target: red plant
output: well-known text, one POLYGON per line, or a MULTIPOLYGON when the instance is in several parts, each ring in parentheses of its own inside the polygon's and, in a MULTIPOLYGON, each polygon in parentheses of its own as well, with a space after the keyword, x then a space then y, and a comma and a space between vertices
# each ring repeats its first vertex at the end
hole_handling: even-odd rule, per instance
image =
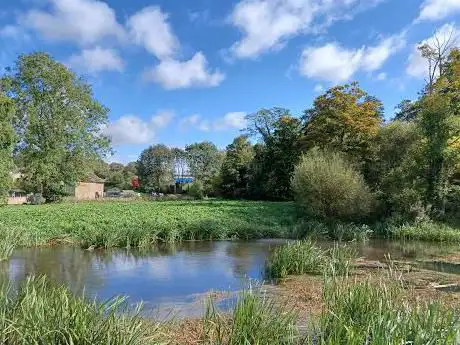
POLYGON ((131 185, 133 189, 138 189, 140 185, 139 180, 140 179, 136 176, 135 176, 131 178, 131 185))

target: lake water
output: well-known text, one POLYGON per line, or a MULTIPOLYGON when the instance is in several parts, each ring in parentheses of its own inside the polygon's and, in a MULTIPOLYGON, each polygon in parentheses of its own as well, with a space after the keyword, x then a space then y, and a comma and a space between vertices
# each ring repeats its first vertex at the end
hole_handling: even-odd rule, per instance
MULTIPOLYGON (((258 241, 186 242, 173 246, 160 246, 144 251, 123 249, 86 251, 76 247, 30 248, 16 250, 13 256, 8 262, 0 263, 0 281, 9 281, 17 286, 29 275, 45 275, 54 281, 66 285, 75 293, 80 294, 84 291, 85 295, 102 301, 117 295, 129 296, 129 302, 133 304, 143 301, 146 310, 155 310, 162 314, 173 312, 188 314, 201 313, 200 297, 211 290, 222 291, 238 291, 263 280, 264 264, 272 249, 287 242, 283 240, 260 240, 258 241)), ((371 241, 364 245, 354 244, 362 256, 374 260, 384 259, 386 254, 390 254, 392 259, 402 259, 415 260, 458 251, 460 247, 412 242, 371 241)), ((333 244, 324 241, 321 246, 327 247, 333 244)), ((432 269, 443 270, 438 265, 432 269)))

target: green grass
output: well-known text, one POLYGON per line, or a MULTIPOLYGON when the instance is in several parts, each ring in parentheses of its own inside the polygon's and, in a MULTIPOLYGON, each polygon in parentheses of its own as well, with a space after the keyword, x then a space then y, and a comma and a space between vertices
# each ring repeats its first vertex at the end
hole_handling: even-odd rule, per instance
POLYGON ((47 344, 60 345, 127 345, 158 344, 153 339, 156 332, 154 323, 147 323, 138 315, 140 308, 134 311, 125 309, 127 305, 122 297, 110 300, 103 304, 99 304, 74 296, 67 288, 52 285, 44 278, 37 278, 31 277, 26 280, 17 292, 7 288, 3 288, 0 293, 0 344, 13 345, 43 345, 47 344))
POLYGON ((390 226, 388 229, 388 233, 393 239, 416 240, 438 242, 443 242, 460 243, 460 229, 452 227, 446 224, 428 221, 415 224, 409 224, 397 226, 390 226))
POLYGON ((204 325, 203 343, 217 345, 247 345, 251 344, 290 345, 298 344, 300 336, 296 326, 297 314, 290 310, 284 310, 273 301, 250 291, 246 291, 239 296, 234 309, 230 315, 219 312, 211 301, 203 321, 204 325))
POLYGON ((385 283, 368 280, 357 282, 348 279, 342 280, 335 278, 326 280, 323 299, 325 306, 318 328, 315 334, 315 343, 325 345, 361 345, 365 344, 376 345, 431 344, 457 344, 460 333, 458 311, 435 302, 416 302, 410 303, 403 298, 405 294, 401 285, 394 282, 385 283))
POLYGON ((36 206, 12 206, 0 208, 0 233, 19 227, 27 236, 28 241, 23 241, 22 245, 31 245, 44 244, 63 239, 77 243, 84 247, 137 247, 148 246, 156 242, 173 242, 183 240, 200 240, 245 239, 287 236, 294 223, 294 207, 292 203, 253 202, 245 201, 171 201, 159 202, 140 201, 136 202, 101 202, 67 203, 36 206))
POLYGON ((292 242, 280 247, 275 248, 266 265, 266 273, 269 278, 284 278, 289 275, 316 274, 324 274, 345 275, 349 273, 351 266, 352 259, 356 256, 356 252, 349 247, 336 245, 330 249, 324 250, 318 247, 310 240, 300 241, 292 242))

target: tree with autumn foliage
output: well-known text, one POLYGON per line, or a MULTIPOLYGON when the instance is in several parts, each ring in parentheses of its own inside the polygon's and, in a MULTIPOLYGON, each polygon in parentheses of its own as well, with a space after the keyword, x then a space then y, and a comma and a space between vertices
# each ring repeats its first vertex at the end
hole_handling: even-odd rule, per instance
POLYGON ((312 108, 304 112, 305 123, 303 141, 304 150, 308 150, 314 147, 344 153, 355 163, 359 163, 361 167, 371 160, 373 142, 383 121, 383 103, 376 98, 370 96, 360 88, 357 82, 345 85, 333 87, 324 94, 316 98, 312 108))

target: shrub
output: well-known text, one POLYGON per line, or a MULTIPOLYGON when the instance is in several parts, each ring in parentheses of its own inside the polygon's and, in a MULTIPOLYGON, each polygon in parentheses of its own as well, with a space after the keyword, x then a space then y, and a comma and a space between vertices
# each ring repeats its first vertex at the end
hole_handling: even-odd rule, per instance
POLYGON ((195 180, 188 188, 187 193, 194 198, 200 200, 204 198, 204 187, 202 182, 198 180, 195 180))
POLYGON ((326 220, 347 221, 357 221, 365 219, 370 213, 373 202, 373 196, 366 185, 362 176, 338 153, 324 152, 317 149, 313 149, 303 156, 299 164, 295 169, 292 181, 292 187, 298 204, 307 216, 326 220))

